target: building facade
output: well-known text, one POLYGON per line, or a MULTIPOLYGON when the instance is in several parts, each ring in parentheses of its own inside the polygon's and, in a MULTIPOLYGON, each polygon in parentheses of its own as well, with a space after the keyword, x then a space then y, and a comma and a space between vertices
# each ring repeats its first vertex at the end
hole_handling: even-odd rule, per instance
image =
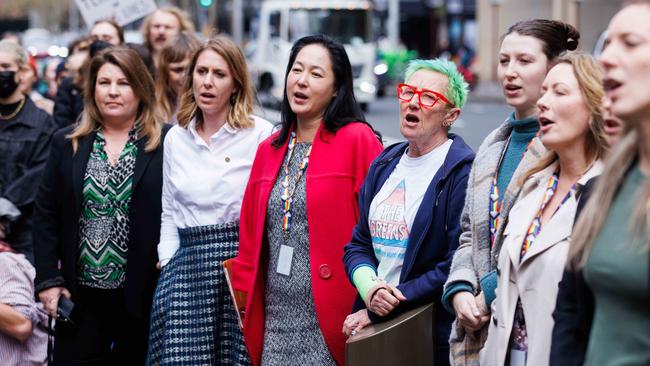
POLYGON ((496 80, 496 68, 501 37, 510 25, 521 20, 537 18, 547 18, 565 21, 575 26, 580 31, 581 36, 579 48, 585 52, 592 53, 600 36, 606 28, 611 18, 622 6, 623 0, 477 0, 478 41, 477 48, 477 58, 474 67, 481 80, 496 80))

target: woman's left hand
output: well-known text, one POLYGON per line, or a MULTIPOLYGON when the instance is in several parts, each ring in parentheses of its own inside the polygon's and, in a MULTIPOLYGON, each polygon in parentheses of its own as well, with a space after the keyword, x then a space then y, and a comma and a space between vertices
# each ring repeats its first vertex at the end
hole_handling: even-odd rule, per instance
POLYGON ((371 322, 366 309, 363 309, 347 316, 344 322, 342 332, 348 337, 356 334, 360 330, 365 327, 371 324, 371 322))
POLYGON ((371 289, 369 293, 370 298, 367 304, 367 308, 374 313, 380 316, 386 316, 396 308, 401 302, 406 301, 406 297, 401 292, 398 288, 390 284, 380 284, 379 290, 371 289))

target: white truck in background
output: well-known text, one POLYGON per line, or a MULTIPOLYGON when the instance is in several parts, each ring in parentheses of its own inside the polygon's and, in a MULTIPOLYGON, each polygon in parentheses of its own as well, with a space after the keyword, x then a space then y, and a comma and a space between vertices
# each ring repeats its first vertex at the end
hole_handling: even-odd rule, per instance
POLYGON ((291 48, 294 42, 303 36, 321 33, 330 36, 343 44, 350 60, 354 81, 355 97, 364 109, 377 98, 377 78, 373 71, 377 57, 377 49, 373 34, 373 21, 372 2, 363 0, 266 0, 262 3, 259 19, 258 33, 253 46, 248 54, 250 71, 257 88, 259 97, 263 104, 279 105, 283 97, 284 79, 291 48))

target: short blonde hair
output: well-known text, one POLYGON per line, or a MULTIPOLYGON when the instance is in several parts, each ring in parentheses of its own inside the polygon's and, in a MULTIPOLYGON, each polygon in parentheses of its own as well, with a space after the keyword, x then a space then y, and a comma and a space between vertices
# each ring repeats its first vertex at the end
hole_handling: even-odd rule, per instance
POLYGON ((140 101, 137 112, 136 121, 142 125, 142 135, 147 137, 147 142, 145 146, 145 151, 153 151, 161 144, 162 123, 156 112, 155 105, 153 80, 141 58, 135 50, 122 46, 116 46, 107 49, 92 58, 87 69, 84 84, 84 108, 80 122, 74 130, 68 137, 72 141, 73 151, 77 150, 79 139, 93 132, 103 124, 102 117, 95 101, 96 80, 101 67, 106 64, 112 64, 120 68, 126 77, 135 95, 139 97, 140 101))
POLYGON ((197 127, 203 123, 203 117, 201 111, 197 106, 193 91, 193 73, 199 56, 205 51, 210 50, 215 52, 221 56, 226 61, 235 84, 236 93, 234 93, 234 99, 227 116, 227 123, 234 128, 248 128, 254 126, 254 121, 252 115, 254 96, 254 91, 247 67, 246 60, 242 51, 235 43, 225 36, 217 36, 210 39, 201 46, 194 54, 188 67, 187 76, 181 97, 180 106, 177 116, 178 122, 180 126, 186 128, 192 119, 196 119, 197 127))
POLYGON ((183 31, 194 32, 195 30, 193 23, 190 20, 187 13, 183 10, 177 7, 173 6, 166 6, 158 9, 145 18, 142 25, 141 30, 144 40, 143 44, 148 48, 146 49, 152 50, 153 47, 149 40, 150 28, 151 23, 153 18, 158 12, 162 12, 166 13, 171 14, 176 17, 179 23, 180 27, 179 31, 183 31))
POLYGON ((12 55, 19 69, 25 68, 28 64, 28 60, 27 55, 24 49, 18 44, 12 41, 8 40, 2 40, 0 43, 0 52, 5 52, 12 55))

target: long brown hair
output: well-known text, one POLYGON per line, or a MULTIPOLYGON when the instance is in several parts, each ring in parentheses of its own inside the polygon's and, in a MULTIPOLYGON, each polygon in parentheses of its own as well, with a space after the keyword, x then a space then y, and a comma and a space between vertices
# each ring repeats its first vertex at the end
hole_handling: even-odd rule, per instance
MULTIPOLYGON (((585 104, 590 113, 591 117, 585 150, 587 161, 592 162, 604 156, 607 150, 607 145, 604 130, 604 121, 601 107, 604 94, 604 89, 602 84, 603 74, 603 70, 593 56, 580 52, 569 52, 559 56, 555 61, 554 65, 563 64, 569 64, 572 68, 585 104)), ((541 158, 539 162, 523 175, 519 183, 522 185, 527 178, 551 165, 558 157, 554 151, 549 151, 546 155, 541 158)))
POLYGON ((175 111, 178 104, 179 97, 169 82, 170 64, 182 62, 186 59, 191 57, 195 50, 199 48, 200 44, 196 37, 191 33, 186 31, 182 31, 175 36, 160 52, 158 59, 158 70, 155 81, 155 87, 156 103, 163 121, 168 122, 172 120, 175 111))
POLYGON ((91 133, 101 127, 103 123, 101 114, 95 102, 95 96, 96 82, 99 69, 104 65, 109 63, 119 67, 126 77, 135 95, 139 97, 140 101, 137 112, 136 121, 142 125, 142 135, 147 137, 147 142, 145 146, 145 151, 155 150, 161 142, 162 123, 156 112, 155 106, 153 81, 142 60, 135 50, 122 46, 115 46, 101 52, 90 61, 85 78, 84 93, 84 108, 80 123, 68 137, 72 141, 73 151, 77 150, 79 139, 91 133))
POLYGON ((197 128, 203 123, 202 111, 198 108, 193 91, 193 75, 196 64, 199 57, 204 51, 211 50, 220 55, 227 63, 235 84, 234 102, 230 106, 226 121, 232 128, 248 128, 254 125, 254 121, 251 115, 253 110, 254 91, 247 67, 246 60, 240 48, 233 42, 225 36, 217 36, 210 39, 199 48, 194 54, 188 68, 188 72, 180 102, 180 106, 177 116, 178 122, 181 127, 186 128, 192 119, 196 119, 197 128))

